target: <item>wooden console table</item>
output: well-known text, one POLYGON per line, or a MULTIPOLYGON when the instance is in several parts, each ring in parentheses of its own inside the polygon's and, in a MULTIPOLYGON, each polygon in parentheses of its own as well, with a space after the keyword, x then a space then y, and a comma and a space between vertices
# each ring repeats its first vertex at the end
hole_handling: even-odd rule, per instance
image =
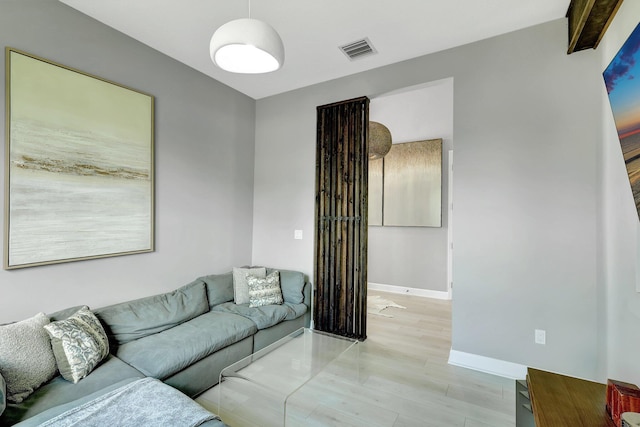
POLYGON ((527 383, 536 427, 563 427, 570 426, 593 427, 616 427, 606 412, 605 406, 606 402, 606 385, 530 368, 528 368, 527 383))

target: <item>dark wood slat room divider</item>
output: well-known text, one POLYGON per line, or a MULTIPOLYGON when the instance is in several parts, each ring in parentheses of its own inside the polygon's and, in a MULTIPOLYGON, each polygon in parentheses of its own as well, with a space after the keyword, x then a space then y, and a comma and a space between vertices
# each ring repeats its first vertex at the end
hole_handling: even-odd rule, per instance
POLYGON ((314 309, 314 329, 361 340, 366 339, 367 263, 368 150, 367 139, 369 115, 369 98, 364 97, 317 107, 316 201, 316 248, 314 281, 316 285, 314 309))

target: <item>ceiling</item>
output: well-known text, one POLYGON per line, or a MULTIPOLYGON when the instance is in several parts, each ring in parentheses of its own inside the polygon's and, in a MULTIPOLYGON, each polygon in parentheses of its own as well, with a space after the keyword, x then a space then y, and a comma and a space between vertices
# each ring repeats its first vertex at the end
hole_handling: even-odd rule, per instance
POLYGON ((217 28, 230 20, 249 17, 249 0, 59 0, 64 3, 169 56, 253 98, 258 99, 450 48, 549 21, 565 17, 570 0, 291 0, 254 0, 250 5, 250 17, 266 21, 280 33, 285 47, 285 62, 283 68, 275 72, 259 75, 232 74, 217 68, 211 61, 209 55, 209 40, 217 28), (366 37, 378 52, 352 61, 338 47, 366 37))

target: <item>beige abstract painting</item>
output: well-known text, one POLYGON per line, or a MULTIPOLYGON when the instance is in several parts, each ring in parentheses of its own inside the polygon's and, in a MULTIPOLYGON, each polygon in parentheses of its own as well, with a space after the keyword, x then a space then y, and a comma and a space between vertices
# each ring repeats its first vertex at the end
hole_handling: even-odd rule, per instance
POLYGON ((435 139, 396 144, 393 144, 389 153, 384 157, 383 218, 383 226, 404 226, 441 227, 442 191, 442 139, 435 139))
POLYGON ((8 269, 76 260, 152 251, 154 246, 153 147, 153 97, 22 52, 6 48, 7 137, 5 215, 5 254, 4 267, 8 269))

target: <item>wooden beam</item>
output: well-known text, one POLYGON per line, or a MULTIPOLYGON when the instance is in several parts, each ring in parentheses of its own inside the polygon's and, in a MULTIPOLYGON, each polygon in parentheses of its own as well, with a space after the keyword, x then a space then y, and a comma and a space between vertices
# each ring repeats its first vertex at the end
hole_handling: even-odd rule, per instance
POLYGON ((568 54, 582 50, 591 48, 595 49, 601 40, 623 1, 624 0, 571 0, 567 13, 569 28, 569 33, 568 54))

